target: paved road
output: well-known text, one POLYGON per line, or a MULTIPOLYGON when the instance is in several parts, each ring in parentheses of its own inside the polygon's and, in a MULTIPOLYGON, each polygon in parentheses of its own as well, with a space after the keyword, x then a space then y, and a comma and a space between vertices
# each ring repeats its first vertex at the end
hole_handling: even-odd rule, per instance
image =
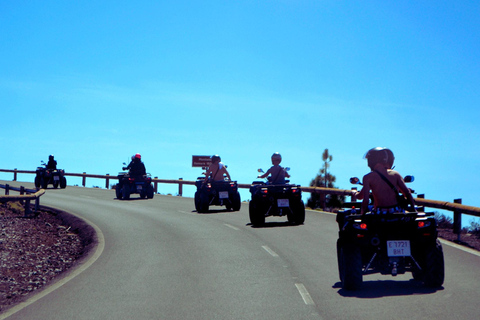
POLYGON ((63 190, 48 190, 41 200, 42 204, 57 207, 86 218, 101 230, 104 242, 97 253, 101 253, 91 265, 85 264, 80 273, 48 294, 12 315, 8 319, 253 319, 475 319, 479 319, 480 257, 445 244, 446 280, 443 288, 437 290, 427 289, 412 280, 409 274, 395 277, 376 275, 365 276, 365 288, 358 292, 347 292, 339 287, 335 247, 337 231, 334 215, 307 211, 305 226, 289 226, 280 218, 268 218, 266 228, 254 228, 249 225, 248 206, 244 204, 240 212, 225 212, 221 210, 208 214, 196 214, 192 199, 157 195, 151 200, 118 201, 111 190, 69 187, 63 190))

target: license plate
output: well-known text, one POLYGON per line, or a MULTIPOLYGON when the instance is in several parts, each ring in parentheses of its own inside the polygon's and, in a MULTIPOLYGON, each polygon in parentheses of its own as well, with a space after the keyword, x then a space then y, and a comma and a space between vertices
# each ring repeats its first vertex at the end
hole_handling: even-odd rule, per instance
POLYGON ((220 191, 219 194, 219 198, 222 199, 228 199, 228 191, 220 191))
POLYGON ((289 199, 277 199, 277 203, 278 207, 289 207, 289 199))
POLYGON ((387 241, 387 252, 389 257, 407 256, 411 256, 410 243, 410 241, 406 240, 397 240, 395 241, 387 241))
POLYGON ((53 177, 54 181, 56 181, 60 180, 60 177, 59 176, 55 176, 53 177))
POLYGON ((137 184, 137 190, 142 190, 143 186, 139 184, 138 186, 137 184))

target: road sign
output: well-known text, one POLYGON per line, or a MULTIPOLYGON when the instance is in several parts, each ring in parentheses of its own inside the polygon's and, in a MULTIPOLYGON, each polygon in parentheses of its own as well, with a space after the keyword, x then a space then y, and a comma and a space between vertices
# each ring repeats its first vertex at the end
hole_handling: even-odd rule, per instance
POLYGON ((192 167, 209 167, 211 164, 211 156, 203 156, 193 155, 192 158, 192 167))

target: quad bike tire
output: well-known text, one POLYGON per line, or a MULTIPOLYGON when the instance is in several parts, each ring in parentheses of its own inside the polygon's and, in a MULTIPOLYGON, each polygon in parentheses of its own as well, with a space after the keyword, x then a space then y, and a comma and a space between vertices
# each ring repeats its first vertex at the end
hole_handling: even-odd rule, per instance
POLYGON ((42 178, 41 180, 41 184, 43 189, 47 189, 48 185, 48 180, 46 178, 42 178))
POLYGON ((129 200, 130 198, 130 191, 128 186, 124 186, 122 189, 122 198, 125 200, 129 200))
POLYGON ((287 215, 288 221, 293 224, 300 225, 304 223, 305 219, 305 207, 304 202, 300 200, 299 202, 291 206, 291 210, 287 215))
POLYGON ((39 189, 41 186, 41 178, 38 176, 36 176, 34 182, 36 188, 39 189))
POLYGON ((250 220, 252 225, 256 227, 263 226, 265 223, 265 214, 262 209, 262 207, 256 202, 258 201, 251 200, 249 204, 249 214, 250 220))
POLYGON ((118 187, 120 186, 118 184, 115 189, 116 197, 118 200, 122 200, 123 198, 122 188, 118 187))
POLYGON ((357 290, 361 288, 363 283, 362 260, 361 251, 359 246, 354 244, 342 244, 340 247, 340 261, 339 265, 341 268, 340 275, 342 286, 345 290, 357 290))
POLYGON ((154 190, 152 185, 148 185, 146 192, 146 196, 148 199, 152 199, 154 196, 154 190))
POLYGON ((60 178, 60 187, 61 189, 65 189, 67 184, 66 178, 64 176, 60 178))
POLYGON ((195 194, 195 206, 198 214, 199 213, 207 213, 209 205, 208 204, 208 200, 206 196, 201 193, 197 191, 195 194))
POLYGON ((442 246, 439 240, 437 239, 434 244, 429 245, 426 249, 426 258, 425 265, 424 282, 425 286, 430 287, 441 287, 444 282, 445 273, 444 268, 444 258, 442 246))
POLYGON ((241 200, 239 192, 237 191, 232 197, 232 210, 235 211, 239 211, 241 207, 241 200))

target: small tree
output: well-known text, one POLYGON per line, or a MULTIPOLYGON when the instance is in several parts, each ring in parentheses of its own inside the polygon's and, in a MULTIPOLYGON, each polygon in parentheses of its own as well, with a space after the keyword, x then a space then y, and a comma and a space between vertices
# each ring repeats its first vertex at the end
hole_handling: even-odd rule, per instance
MULTIPOLYGON (((333 158, 329 153, 328 149, 325 149, 322 155, 323 165, 319 172, 316 176, 310 183, 310 187, 319 187, 334 188, 334 184, 336 181, 336 177, 331 174, 328 169, 333 158)), ((311 193, 311 195, 307 202, 307 206, 313 209, 316 208, 323 208, 325 211, 327 207, 334 208, 339 208, 343 205, 344 198, 343 196, 335 195, 330 195, 315 193, 311 193)))

